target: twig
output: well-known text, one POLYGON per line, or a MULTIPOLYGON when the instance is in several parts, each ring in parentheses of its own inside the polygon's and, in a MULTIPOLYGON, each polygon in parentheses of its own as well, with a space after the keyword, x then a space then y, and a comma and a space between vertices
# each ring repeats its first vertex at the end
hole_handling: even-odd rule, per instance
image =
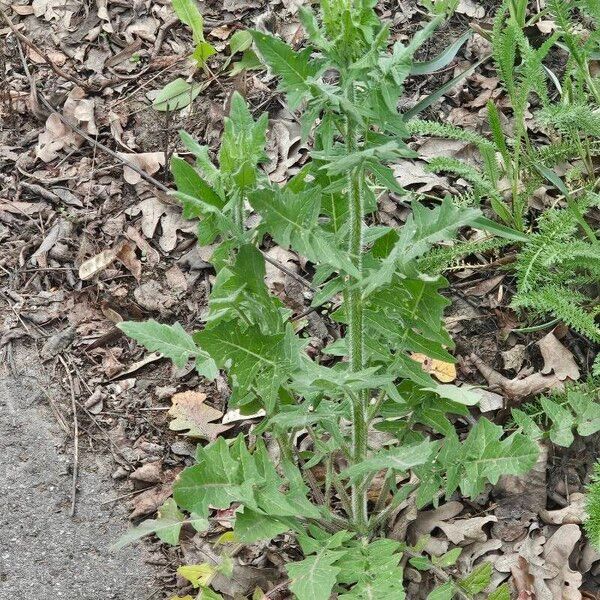
POLYGON ((285 580, 285 581, 277 585, 266 593, 264 593, 263 598, 267 599, 268 598, 272 598, 274 594, 284 590, 287 589, 291 582, 290 580, 285 580))
POLYGON ((77 405, 73 380, 71 372, 67 364, 62 355, 58 355, 58 358, 62 364, 66 372, 69 381, 71 396, 71 402, 73 414, 74 443, 73 448, 73 461, 72 478, 71 501, 71 506, 70 515, 72 518, 75 514, 76 496, 76 492, 78 472, 79 453, 78 440, 79 428, 77 412, 77 405))
POLYGON ((0 16, 2 17, 16 37, 40 56, 49 67, 58 75, 64 79, 68 80, 89 91, 90 86, 84 81, 65 72, 53 62, 45 51, 40 48, 18 30, 8 15, 0 8, 0 16))
MULTIPOLYGON (((98 148, 135 172, 143 179, 165 193, 171 193, 171 189, 147 173, 135 164, 89 135, 81 129, 70 119, 62 114, 53 107, 39 90, 36 89, 34 80, 30 79, 30 84, 33 87, 32 92, 38 97, 41 102, 51 113, 56 115, 61 121, 95 148, 98 148)), ((300 275, 292 271, 276 260, 267 255, 265 252, 261 251, 265 260, 309 289, 316 291, 316 288, 307 280, 300 275)), ((21 56, 24 68, 28 74, 28 68, 24 56, 21 56)), ((10 23, 10 19, 0 10, 0 14, 10 23)))

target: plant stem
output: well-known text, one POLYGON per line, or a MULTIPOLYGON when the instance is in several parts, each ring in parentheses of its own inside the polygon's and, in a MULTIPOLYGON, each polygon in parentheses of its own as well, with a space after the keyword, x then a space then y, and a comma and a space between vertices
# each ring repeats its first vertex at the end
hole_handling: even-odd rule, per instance
MULTIPOLYGON (((349 186, 348 193, 350 228, 348 251, 353 260, 359 274, 358 285, 350 283, 350 287, 346 290, 344 299, 347 307, 348 325, 349 359, 351 371, 356 372, 364 369, 364 325, 363 302, 360 286, 362 275, 363 229, 364 209, 363 168, 357 167, 349 175, 349 186)), ((367 456, 368 433, 367 414, 368 392, 362 389, 353 401, 352 459, 355 464, 362 462, 367 456)), ((364 481, 354 482, 351 489, 352 517, 357 531, 362 533, 366 532, 368 518, 367 511, 367 496, 364 481)), ((355 152, 358 144, 356 126, 348 118, 346 145, 349 154, 355 152)), ((350 102, 354 101, 354 91, 351 85, 349 93, 350 102)))

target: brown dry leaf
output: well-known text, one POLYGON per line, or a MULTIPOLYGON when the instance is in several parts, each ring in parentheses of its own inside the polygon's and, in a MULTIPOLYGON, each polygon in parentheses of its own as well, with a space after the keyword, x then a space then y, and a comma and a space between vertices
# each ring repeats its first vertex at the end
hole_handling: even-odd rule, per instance
POLYGON ((154 514, 158 509, 172 494, 172 484, 164 484, 149 489, 136 496, 135 497, 132 502, 133 511, 130 515, 128 519, 133 520, 146 515, 154 514))
POLYGON ((517 344, 508 350, 501 352, 504 365, 504 369, 509 370, 519 371, 524 363, 526 356, 526 346, 522 344, 517 344))
POLYGON ((585 494, 575 492, 570 495, 570 505, 561 509, 548 511, 542 509, 539 514, 544 523, 556 525, 573 524, 581 525, 586 517, 585 505, 586 503, 586 498, 585 494))
POLYGON ((162 461, 155 461, 143 465, 130 474, 129 478, 142 483, 159 483, 163 480, 162 461))
POLYGON ((301 158, 301 144, 300 125, 294 121, 283 119, 275 119, 270 121, 269 136, 266 151, 270 159, 270 163, 266 166, 266 170, 272 182, 279 183, 286 181, 289 176, 288 170, 298 162, 301 158))
POLYGON ((485 15, 485 8, 478 3, 471 0, 460 0, 455 12, 464 14, 469 17, 477 19, 482 19, 485 15))
POLYGON ((411 358, 417 362, 421 363, 423 370, 430 374, 443 383, 449 383, 455 380, 457 376, 456 366, 454 364, 445 362, 437 359, 432 359, 421 353, 411 353, 411 358))
POLYGON ((511 568, 511 572, 516 590, 519 593, 518 600, 535 600, 534 579, 529 570, 529 565, 527 561, 524 557, 520 556, 518 558, 517 564, 511 568))
POLYGON ((232 426, 213 423, 223 417, 222 412, 205 404, 206 394, 199 392, 189 391, 176 394, 172 397, 172 407, 167 411, 172 420, 169 425, 170 430, 181 432, 188 436, 211 441, 215 440, 221 433, 228 430, 232 426))
POLYGON ((69 94, 64 104, 63 111, 64 116, 74 121, 84 130, 91 135, 98 135, 98 130, 95 123, 94 114, 94 100, 86 98, 86 93, 81 87, 75 86, 69 94))
POLYGON ((502 282, 506 275, 502 274, 497 276, 485 279, 470 287, 464 290, 465 295, 470 296, 482 297, 488 294, 502 282))
POLYGON ((82 138, 73 133, 71 129, 63 123, 57 114, 52 113, 46 121, 44 130, 39 136, 36 148, 36 157, 47 163, 52 161, 57 158, 60 150, 70 147, 75 148, 80 147, 82 138))
MULTIPOLYGON (((145 153, 118 153, 122 158, 138 167, 149 175, 155 174, 165 163, 165 156, 163 152, 147 152, 145 153)), ((131 185, 135 185, 142 181, 142 176, 125 164, 124 167, 124 180, 131 185)))
POLYGON ((534 373, 522 379, 509 379, 487 365, 475 354, 471 354, 470 359, 475 366, 486 379, 491 390, 500 391, 506 396, 508 400, 519 400, 531 395, 535 395, 546 392, 552 389, 564 389, 564 383, 554 374, 544 375, 541 373, 534 373))
POLYGON ((410 161, 406 160, 399 164, 393 165, 394 174, 399 185, 406 188, 414 185, 414 190, 421 193, 425 193, 437 188, 450 191, 457 191, 450 187, 447 179, 426 170, 426 163, 423 161, 410 161))
POLYGON ((137 258, 134 244, 129 242, 123 242, 116 253, 116 257, 132 274, 137 281, 140 281, 142 272, 142 262, 137 258))
POLYGON ((460 519, 450 523, 441 521, 437 523, 437 527, 442 530, 452 544, 461 544, 465 545, 475 542, 483 542, 487 541, 488 537, 487 533, 483 529, 488 522, 497 522, 498 518, 492 515, 482 517, 476 517, 465 519, 460 519))
POLYGON ((124 234, 137 245, 141 252, 145 255, 148 266, 152 267, 157 265, 160 261, 160 255, 140 234, 134 227, 129 226, 124 234))
POLYGON ((582 583, 582 574, 571 569, 569 565, 569 557, 581 537, 581 530, 579 526, 574 524, 567 524, 561 526, 544 545, 543 557, 546 563, 546 567, 555 571, 556 575, 542 584, 541 591, 537 593, 539 600, 581 600, 582 596, 579 590, 582 583))
POLYGON ((546 375, 552 372, 562 381, 568 378, 572 380, 578 380, 580 376, 580 372, 572 354, 556 337, 552 331, 542 338, 538 343, 544 362, 544 367, 541 372, 546 375))
POLYGON ((117 257, 117 254, 113 249, 103 251, 82 263, 78 272, 80 279, 84 281, 89 280, 112 264, 117 257))

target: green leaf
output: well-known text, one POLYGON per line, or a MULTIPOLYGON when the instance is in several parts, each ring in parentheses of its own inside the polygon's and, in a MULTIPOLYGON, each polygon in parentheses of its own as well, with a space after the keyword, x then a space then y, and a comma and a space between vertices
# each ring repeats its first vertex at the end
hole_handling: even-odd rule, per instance
POLYGON ((176 545, 179 541, 180 530, 185 520, 184 514, 179 511, 175 502, 173 499, 168 499, 158 511, 158 518, 143 521, 140 525, 126 532, 116 543, 111 546, 111 550, 116 551, 133 542, 149 534, 154 534, 167 544, 176 545))
POLYGON ((490 584, 493 571, 491 563, 487 562, 484 562, 477 567, 465 578, 458 581, 458 585, 465 591, 470 594, 477 594, 481 592, 490 584))
POLYGON ((308 48, 300 52, 296 52, 292 48, 276 37, 257 31, 250 31, 260 55, 274 73, 281 78, 280 88, 287 93, 289 103, 291 110, 297 108, 304 95, 310 90, 309 85, 321 70, 321 64, 310 59, 312 49, 308 48))
POLYGON ((233 502, 240 502, 257 509, 254 500, 252 486, 255 481, 249 478, 243 480, 240 462, 232 457, 227 443, 223 437, 217 440, 199 451, 198 464, 187 468, 180 474, 173 487, 174 499, 180 507, 203 517, 207 516, 210 508, 229 508, 233 502))
POLYGON ((182 78, 178 78, 173 81, 162 88, 154 100, 152 105, 154 109, 163 112, 170 112, 183 109, 189 105, 198 95, 202 89, 201 85, 196 83, 192 84, 187 82, 182 78))
POLYGON ((389 450, 380 450, 374 456, 352 466, 342 471, 341 476, 353 479, 359 478, 365 475, 385 469, 393 469, 404 472, 415 466, 426 463, 435 445, 427 440, 419 444, 411 446, 401 446, 395 447, 389 450))
POLYGON ((246 508, 241 513, 237 512, 234 531, 236 541, 246 544, 250 544, 260 540, 269 540, 277 536, 290 530, 290 525, 278 520, 271 516, 258 513, 246 508))
POLYGON ((411 262, 422 255, 431 248, 433 244, 442 240, 451 239, 459 228, 472 223, 481 214, 478 210, 470 208, 457 208, 449 198, 445 198, 440 206, 429 209, 416 202, 412 203, 413 212, 409 217, 404 227, 399 230, 398 239, 389 253, 365 278, 363 286, 363 295, 367 296, 379 287, 390 283, 396 270, 403 272, 410 268, 411 262))
POLYGON ((436 588, 428 595, 426 600, 453 600, 455 592, 455 587, 453 581, 449 581, 436 588))
POLYGON ((506 583, 504 583, 494 591, 490 594, 488 596, 487 600, 510 600, 510 586, 506 583))
POLYGON ((237 30, 231 37, 229 43, 230 51, 231 55, 247 50, 251 45, 253 40, 252 35, 249 31, 245 30, 237 30))
POLYGON ((439 55, 435 58, 429 61, 419 62, 414 62, 410 70, 410 75, 429 75, 445 67, 453 60, 460 49, 473 35, 473 30, 466 30, 455 42, 449 46, 439 55))
POLYGON ((173 361, 179 367, 183 367, 190 358, 198 355, 202 352, 196 345, 191 335, 187 333, 179 323, 172 325, 161 324, 153 320, 143 322, 135 322, 131 321, 119 323, 117 327, 127 335, 146 347, 150 351, 157 351, 173 361))
MULTIPOLYGON (((316 544, 319 549, 314 556, 310 556, 299 562, 286 564, 286 569, 291 581, 289 588, 295 595, 298 600, 323 600, 329 597, 341 569, 333 564, 346 555, 347 549, 336 550, 348 537, 348 532, 340 531, 335 534, 324 543, 316 544)), ((310 543, 311 549, 315 546, 314 541, 304 537, 304 543, 310 543)), ((306 548, 303 543, 303 548, 306 553, 306 548)))
POLYGON ((178 191, 181 195, 183 207, 183 216, 187 219, 199 218, 207 212, 212 214, 215 210, 220 215, 225 203, 220 197, 192 166, 183 159, 174 156, 171 161, 171 170, 173 174, 178 191))
POLYGON ((530 240, 529 236, 516 230, 495 222, 485 217, 481 216, 473 220, 472 225, 475 227, 480 228, 488 232, 493 233, 503 238, 517 241, 526 242, 530 240))
POLYGON ((526 472, 534 466, 539 453, 539 449, 535 441, 519 433, 514 433, 504 439, 500 439, 503 434, 502 426, 495 425, 487 419, 480 418, 463 444, 459 456, 453 458, 454 467, 464 468, 464 475, 460 481, 460 487, 465 495, 473 497, 483 491, 486 480, 495 485, 502 475, 518 475, 526 472))
POLYGON ((320 212, 320 189, 314 188, 297 194, 288 189, 267 188, 253 192, 249 196, 253 208, 260 213, 265 227, 278 244, 284 247, 290 247, 317 264, 327 264, 345 271, 354 276, 360 275, 344 249, 337 247, 335 236, 318 226, 318 218, 320 212))
POLYGON ((402 557, 399 543, 389 539, 379 539, 369 543, 357 542, 355 546, 350 548, 347 554, 335 565, 342 568, 337 578, 338 582, 348 586, 354 584, 350 591, 339 595, 339 600, 367 600, 378 599, 401 600, 405 599, 402 568, 399 564, 402 557))
POLYGON ((574 442, 573 428, 575 424, 575 419, 568 410, 549 398, 543 397, 541 400, 541 404, 548 417, 553 423, 549 431, 549 436, 552 442, 560 446, 568 447, 574 442))
POLYGON ((435 566, 443 568, 447 568, 454 565, 460 556, 463 548, 453 548, 453 549, 440 556, 432 556, 432 562, 435 566))
POLYGON ((173 9, 174 9, 181 22, 187 25, 191 28, 195 45, 204 41, 204 35, 203 31, 204 23, 202 15, 199 10, 195 0, 172 0, 173 9))
POLYGON ((191 57, 195 60, 199 67, 203 66, 208 58, 213 55, 218 51, 209 43, 205 41, 200 41, 197 45, 191 57))
POLYGON ((235 388, 246 393, 253 388, 263 403, 268 413, 274 409, 279 388, 286 378, 290 366, 287 357, 286 334, 264 335, 256 325, 245 330, 228 323, 221 323, 194 335, 195 340, 215 361, 220 368, 230 363, 229 375, 235 388))

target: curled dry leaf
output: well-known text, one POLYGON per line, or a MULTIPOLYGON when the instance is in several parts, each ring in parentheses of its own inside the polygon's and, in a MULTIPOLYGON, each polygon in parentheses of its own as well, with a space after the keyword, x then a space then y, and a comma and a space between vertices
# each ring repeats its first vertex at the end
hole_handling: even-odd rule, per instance
POLYGON ((99 134, 95 123, 94 110, 94 100, 86 97, 85 91, 80 86, 75 86, 68 95, 63 107, 63 114, 71 120, 76 122, 78 126, 91 135, 99 134))
POLYGON ((137 482, 148 484, 152 484, 161 482, 163 478, 162 465, 161 461, 155 461, 143 465, 132 472, 129 478, 137 482))
POLYGON ((114 250, 110 249, 109 250, 105 250, 94 256, 82 263, 78 271, 80 279, 84 281, 92 279, 96 275, 107 268, 117 258, 117 254, 114 250))
POLYGON ((123 242, 116 253, 116 257, 131 273, 137 281, 140 281, 142 272, 142 262, 137 258, 134 244, 129 242, 123 242))
POLYGON ((541 372, 545 375, 553 372, 562 381, 568 378, 574 380, 578 380, 580 376, 580 372, 572 354, 556 337, 551 331, 543 338, 538 343, 544 362, 544 367, 541 372))
POLYGON ((36 148, 36 157, 47 163, 55 160, 58 156, 60 151, 65 148, 76 148, 80 146, 82 138, 76 135, 68 126, 64 124, 56 113, 52 113, 46 120, 44 131, 39 136, 36 148))
POLYGON ((580 527, 574 524, 567 524, 560 527, 545 544, 543 554, 547 568, 551 568, 556 574, 545 582, 542 591, 538 592, 538 600, 581 600, 582 596, 579 590, 582 583, 582 574, 571 569, 569 563, 569 557, 582 535, 580 527))
POLYGON ((171 430, 181 432, 188 436, 213 441, 217 436, 232 426, 213 422, 219 420, 224 416, 222 412, 205 404, 206 394, 199 392, 189 391, 176 394, 172 397, 172 407, 167 411, 172 420, 169 426, 171 430))

